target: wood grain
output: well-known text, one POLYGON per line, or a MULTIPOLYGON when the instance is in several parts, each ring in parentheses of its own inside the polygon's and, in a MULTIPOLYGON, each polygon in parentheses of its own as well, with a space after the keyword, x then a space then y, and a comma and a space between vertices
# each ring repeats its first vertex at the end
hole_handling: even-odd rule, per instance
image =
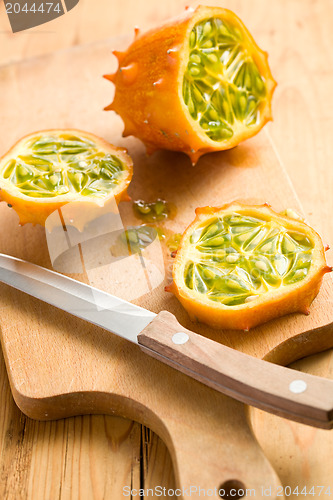
POLYGON ((13 402, 4 366, 3 358, 1 356, 1 378, 2 382, 1 399, 2 416, 1 421, 1 470, 0 497, 4 499, 33 499, 60 498, 68 500, 77 499, 89 500, 93 498, 121 498, 123 485, 139 489, 141 482, 141 425, 118 417, 98 416, 77 417, 51 422, 41 422, 30 419, 23 415, 13 402))
MULTIPOLYGON (((332 186, 333 174, 329 167, 332 162, 332 152, 330 146, 330 135, 333 106, 330 90, 333 84, 330 46, 331 42, 332 6, 329 0, 320 2, 273 1, 268 4, 258 0, 246 3, 237 1, 223 2, 224 6, 232 8, 244 19, 262 46, 269 49, 272 68, 279 81, 274 108, 275 123, 268 128, 283 162, 287 167, 302 201, 308 219, 320 230, 327 240, 333 239, 333 220, 326 214, 332 212, 332 199, 326 186, 332 186)), ((293 425, 292 439, 287 431, 289 424, 280 419, 263 414, 252 422, 265 450, 285 484, 318 484, 331 481, 332 473, 329 460, 323 466, 322 459, 329 450, 330 434, 324 431, 317 431, 308 446, 308 430, 300 425, 293 425)), ((2 447, 4 451, 4 471, 15 469, 6 494, 8 498, 18 498, 27 477, 25 470, 31 466, 30 455, 25 453, 5 454, 10 448, 6 439, 6 428, 11 433, 10 422, 17 418, 13 435, 15 439, 24 426, 25 419, 19 420, 18 413, 12 402, 8 388, 2 391, 4 412, 8 417, 3 420, 2 447)), ((7 49, 8 44, 1 45, 6 63, 9 57, 20 58, 26 55, 33 55, 72 43, 72 29, 75 10, 73 10, 71 23, 67 24, 70 15, 54 22, 59 24, 59 31, 52 34, 45 34, 43 44, 33 33, 22 35, 13 57, 7 49), (64 27, 61 32, 61 21, 64 27)), ((157 9, 147 2, 131 4, 131 13, 125 11, 127 4, 122 3, 123 11, 113 11, 111 20, 109 15, 99 19, 98 28, 92 21, 92 2, 84 2, 91 5, 85 20, 82 14, 77 22, 82 36, 79 41, 85 41, 85 37, 98 37, 105 34, 111 21, 115 30, 131 15, 148 19, 152 12, 156 15, 157 9)), ((40 481, 47 485, 53 464, 58 464, 60 453, 47 462, 41 463, 40 481)), ((332 366, 332 357, 317 357, 311 366, 324 375, 328 366, 332 366)), ((70 498, 70 476, 66 475, 62 480, 61 498, 70 498)), ((40 439, 27 445, 38 450, 45 446, 43 426, 40 431, 40 439)), ((81 462, 73 474, 85 476, 90 473, 87 462, 81 462)), ((158 2, 166 11, 170 8, 178 10, 179 2, 158 2)), ((19 74, 12 70, 15 82, 13 91, 23 88, 19 85, 19 74)), ((73 440, 73 435, 63 428, 63 437, 73 440)), ((79 430, 82 417, 77 417, 73 421, 79 430)), ((29 494, 30 498, 39 498, 33 488, 29 494)), ((15 244, 11 240, 6 247, 14 250, 15 244)), ((46 429, 54 423, 44 423, 46 429)), ((2 366, 2 380, 6 377, 2 366)), ((164 470, 163 477, 169 477, 164 470)), ((152 25, 155 19, 149 18, 152 25)), ((108 498, 114 498, 110 492, 108 498)))
POLYGON ((51 53, 68 47, 86 43, 91 43, 118 35, 133 33, 134 26, 138 26, 142 29, 148 29, 168 18, 176 15, 190 3, 185 0, 162 0, 157 6, 156 2, 140 0, 123 0, 120 6, 107 0, 98 0, 98 7, 93 0, 80 0, 78 5, 70 12, 44 25, 22 32, 15 34, 11 32, 9 21, 5 12, 4 3, 0 1, 0 64, 6 64, 51 53))

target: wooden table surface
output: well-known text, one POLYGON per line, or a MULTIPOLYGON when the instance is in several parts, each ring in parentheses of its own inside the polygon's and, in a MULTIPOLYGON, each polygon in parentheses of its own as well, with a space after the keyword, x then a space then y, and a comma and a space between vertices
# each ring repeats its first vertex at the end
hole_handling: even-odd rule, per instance
MULTIPOLYGON (((333 168, 332 132, 333 128, 333 1, 327 0, 215 0, 215 4, 230 8, 240 16, 254 35, 260 46, 269 52, 272 71, 279 84, 273 105, 274 123, 268 125, 281 161, 286 167, 311 223, 333 247, 333 168)), ((25 417, 16 407, 11 395, 2 355, 0 361, 0 432, 1 462, 0 499, 62 500, 121 499, 123 486, 153 488, 156 484, 166 488, 176 488, 170 456, 163 442, 148 429, 137 423, 117 417, 103 416, 88 416, 71 418, 54 422, 36 422, 25 417)), ((79 44, 89 43, 117 35, 130 33, 135 25, 145 29, 181 12, 185 5, 193 5, 192 0, 122 0, 118 3, 107 0, 80 0, 79 5, 66 15, 40 27, 12 35, 3 4, 0 0, 0 73, 1 66, 79 44)), ((319 486, 330 487, 333 496, 332 444, 333 432, 317 430, 257 411, 249 410, 255 434, 284 485, 292 489, 315 486, 317 492, 309 498, 319 498, 319 486)), ((294 363, 294 368, 333 379, 333 361, 332 350, 294 363)), ((1 99, 6 96, 0 96, 0 127, 6 126, 1 119, 1 99)), ((322 493, 320 498, 329 499, 329 495, 322 493)), ((333 256, 328 256, 329 262, 333 265, 333 256)), ((298 498, 295 491, 289 498, 298 498)))

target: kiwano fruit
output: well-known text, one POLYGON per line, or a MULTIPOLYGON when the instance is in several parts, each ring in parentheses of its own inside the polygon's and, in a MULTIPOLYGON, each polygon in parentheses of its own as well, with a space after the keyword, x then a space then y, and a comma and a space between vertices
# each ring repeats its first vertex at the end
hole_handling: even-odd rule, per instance
POLYGON ((245 26, 233 12, 222 8, 200 6, 194 11, 189 9, 180 17, 142 35, 137 29, 135 40, 125 52, 114 52, 120 64, 115 74, 104 76, 115 84, 115 94, 113 102, 104 109, 116 111, 123 119, 125 126, 123 136, 133 135, 145 142, 148 154, 157 149, 166 149, 185 152, 194 164, 203 153, 233 148, 242 141, 254 135, 271 119, 271 98, 276 85, 267 62, 267 53, 260 49, 245 26))
POLYGON ((173 283, 166 289, 175 294, 192 318, 214 327, 230 329, 248 329, 272 319, 293 312, 308 313, 309 306, 318 293, 324 273, 333 270, 326 265, 323 244, 318 234, 304 222, 276 213, 267 205, 247 205, 235 202, 218 208, 208 207, 197 209, 195 219, 183 234, 173 268, 173 283))
POLYGON ((18 213, 21 225, 29 222, 44 225, 47 218, 52 212, 69 202, 84 202, 102 206, 114 197, 117 202, 127 198, 127 189, 132 177, 132 161, 124 149, 117 148, 97 136, 86 132, 75 130, 46 130, 31 134, 23 138, 14 145, 9 152, 0 159, 0 200, 4 201, 18 213))

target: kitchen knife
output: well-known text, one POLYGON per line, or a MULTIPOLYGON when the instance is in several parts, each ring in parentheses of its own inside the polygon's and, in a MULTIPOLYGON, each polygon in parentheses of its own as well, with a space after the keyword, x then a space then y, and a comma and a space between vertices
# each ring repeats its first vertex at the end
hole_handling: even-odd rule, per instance
POLYGON ((164 311, 157 314, 66 276, 11 256, 0 254, 0 281, 52 305, 109 331, 137 344, 146 353, 212 388, 245 403, 286 418, 317 427, 329 429, 333 427, 333 381, 302 373, 267 362, 237 351, 199 335, 182 327, 171 313, 164 311))

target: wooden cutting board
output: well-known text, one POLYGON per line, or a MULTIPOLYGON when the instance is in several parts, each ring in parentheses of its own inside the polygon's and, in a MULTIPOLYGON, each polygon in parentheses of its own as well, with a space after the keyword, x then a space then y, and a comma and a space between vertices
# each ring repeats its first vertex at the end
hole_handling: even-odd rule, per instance
MULTIPOLYGON (((117 413, 147 424, 165 440, 172 455, 178 484, 184 487, 199 485, 203 488, 214 488, 233 480, 260 493, 261 487, 278 486, 279 479, 263 454, 250 430, 244 406, 200 384, 146 356, 136 347, 102 330, 87 324, 6 286, 0 286, 2 344, 14 398, 22 411, 32 418, 50 419, 85 413, 117 413)), ((164 225, 171 231, 182 231, 193 218, 196 206, 217 205, 239 198, 271 203, 275 209, 293 208, 300 211, 299 203, 275 151, 274 145, 266 129, 257 137, 228 152, 206 155, 194 169, 184 155, 168 152, 160 152, 148 158, 141 143, 133 138, 121 139, 122 123, 118 117, 101 109, 112 100, 112 86, 101 78, 102 73, 111 72, 116 63, 111 53, 112 48, 122 48, 129 40, 122 38, 84 47, 80 47, 3 69, 0 82, 1 116, 4 124, 0 140, 0 155, 23 135, 42 128, 78 128, 96 133, 115 144, 127 147, 134 160, 135 171, 129 194, 135 199, 153 200, 162 197, 177 206, 177 216, 164 225)), ((170 273, 170 260, 165 252, 165 281, 135 302, 156 312, 166 309, 172 312, 184 326, 225 344, 258 357, 283 364, 332 346, 332 310, 327 307, 333 292, 331 276, 326 277, 323 288, 311 308, 310 316, 293 315, 270 323, 247 333, 214 330, 191 323, 175 298, 163 292, 170 273)), ((44 228, 27 225, 20 229, 16 214, 5 205, 0 204, 1 232, 0 251, 47 267, 51 266, 44 228)), ((75 277, 128 298, 136 284, 136 273, 128 273, 125 280, 106 275, 104 268, 75 277)), ((120 205, 120 213, 125 224, 137 224, 130 203, 120 205)))

